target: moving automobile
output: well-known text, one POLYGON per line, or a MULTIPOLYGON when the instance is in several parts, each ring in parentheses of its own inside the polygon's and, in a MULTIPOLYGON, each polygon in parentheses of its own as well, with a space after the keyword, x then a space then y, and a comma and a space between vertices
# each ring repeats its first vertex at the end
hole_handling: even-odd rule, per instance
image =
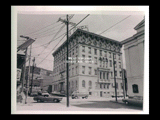
POLYGON ((81 92, 75 91, 71 94, 72 98, 72 99, 76 99, 80 97, 82 97, 82 99, 86 98, 87 99, 89 95, 87 92, 81 92))
POLYGON ((53 96, 48 93, 49 94, 45 93, 46 94, 41 93, 43 94, 41 95, 36 96, 32 99, 38 102, 45 102, 43 101, 52 102, 59 102, 63 99, 60 97, 53 96))

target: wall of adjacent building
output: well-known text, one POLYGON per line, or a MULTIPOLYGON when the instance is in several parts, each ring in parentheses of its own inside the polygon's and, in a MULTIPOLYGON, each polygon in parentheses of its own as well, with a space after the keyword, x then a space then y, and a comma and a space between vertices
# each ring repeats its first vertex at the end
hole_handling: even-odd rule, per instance
MULTIPOLYGON (((130 41, 124 44, 125 55, 126 65, 127 76, 128 88, 128 95, 131 96, 138 95, 143 96, 143 87, 144 79, 143 81, 144 75, 144 34, 142 34, 139 36, 130 38, 130 41), (138 91, 136 92, 134 92, 133 87, 133 85, 138 85, 138 91)), ((137 35, 140 32, 144 31, 144 27, 141 27, 141 28, 137 30, 137 35)))

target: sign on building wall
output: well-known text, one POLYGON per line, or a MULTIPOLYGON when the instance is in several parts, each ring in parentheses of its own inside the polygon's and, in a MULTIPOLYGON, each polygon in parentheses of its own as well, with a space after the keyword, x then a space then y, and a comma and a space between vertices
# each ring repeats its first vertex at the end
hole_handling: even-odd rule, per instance
POLYGON ((20 81, 21 75, 21 69, 17 68, 17 81, 20 81))
POLYGON ((86 30, 89 31, 88 25, 84 25, 82 26, 78 26, 74 28, 73 32, 74 32, 78 29, 86 30))

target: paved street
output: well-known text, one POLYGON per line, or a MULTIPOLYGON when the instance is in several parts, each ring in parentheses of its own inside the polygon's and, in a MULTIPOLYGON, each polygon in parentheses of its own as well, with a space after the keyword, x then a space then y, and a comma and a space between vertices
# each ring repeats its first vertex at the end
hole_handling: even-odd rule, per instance
MULTIPOLYGON (((70 106, 68 107, 66 107, 66 100, 65 96, 60 103, 47 102, 43 102, 37 103, 37 102, 33 100, 33 97, 29 97, 28 99, 28 103, 26 104, 18 103, 17 105, 17 109, 18 113, 23 113, 24 110, 28 112, 26 113, 30 113, 32 114, 31 110, 33 111, 45 113, 41 111, 57 111, 59 113, 64 113, 68 111, 88 111, 101 111, 103 113, 105 111, 107 111, 107 113, 112 111, 113 112, 123 112, 125 111, 126 113, 131 112, 142 112, 142 108, 140 107, 125 105, 124 103, 120 102, 121 103, 117 103, 113 102, 116 100, 113 98, 112 98, 90 97, 87 99, 71 99, 70 97, 70 106)), ((118 100, 121 101, 120 97, 118 100)))

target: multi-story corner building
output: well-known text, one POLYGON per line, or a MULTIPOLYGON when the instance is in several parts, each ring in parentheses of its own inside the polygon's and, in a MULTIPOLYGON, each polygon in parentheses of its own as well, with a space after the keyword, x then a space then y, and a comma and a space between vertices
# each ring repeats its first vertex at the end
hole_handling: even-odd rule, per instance
MULTIPOLYGON (((74 91, 80 91, 78 92, 84 91, 89 93, 89 95, 98 96, 102 96, 100 97, 115 95, 114 73, 113 64, 113 63, 115 63, 115 72, 117 88, 117 95, 123 95, 123 88, 121 71, 122 61, 122 57, 121 48, 122 46, 120 42, 114 40, 86 31, 79 29, 77 29, 69 38, 69 63, 69 90, 70 94, 74 91), (113 61, 113 56, 114 57, 114 62, 113 61)), ((66 89, 66 50, 67 52, 66 44, 67 46, 66 41, 53 53, 54 61, 54 67, 53 72, 54 76, 52 90, 54 92, 58 92, 65 93, 66 89)))

